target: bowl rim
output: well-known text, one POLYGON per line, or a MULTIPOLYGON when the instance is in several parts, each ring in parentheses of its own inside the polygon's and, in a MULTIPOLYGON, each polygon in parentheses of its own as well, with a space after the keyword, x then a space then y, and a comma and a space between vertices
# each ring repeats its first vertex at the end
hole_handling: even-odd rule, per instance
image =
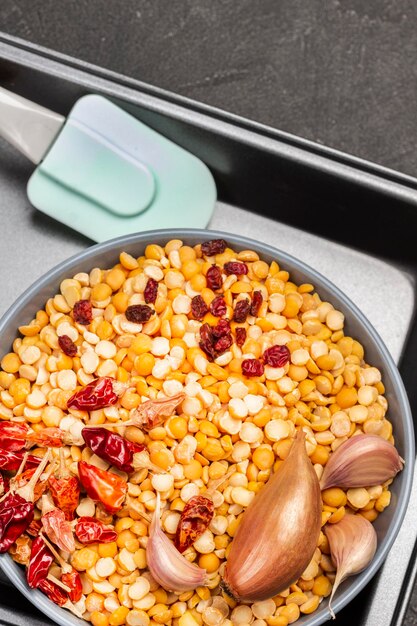
MULTIPOLYGON (((0 334, 13 319, 31 300, 38 291, 44 288, 48 289, 64 272, 71 271, 72 266, 93 260, 96 255, 106 253, 114 253, 128 245, 151 243, 157 239, 174 239, 201 238, 201 241, 220 238, 245 249, 253 249, 276 258, 284 265, 288 263, 299 272, 311 277, 318 292, 323 288, 332 292, 349 312, 358 320, 378 349, 384 362, 385 374, 391 378, 394 394, 396 395, 404 428, 404 457, 406 462, 402 474, 402 484, 393 518, 383 539, 379 544, 374 558, 369 566, 361 573, 354 577, 347 589, 342 589, 333 603, 333 609, 336 614, 351 601, 366 585, 374 576, 383 563, 395 540, 402 524, 407 508, 412 486, 415 457, 414 429, 411 412, 405 388, 397 367, 382 338, 359 308, 336 286, 327 278, 310 266, 291 255, 268 244, 246 237, 223 231, 202 229, 177 228, 149 230, 119 237, 94 245, 72 256, 58 264, 44 274, 21 294, 0 319, 0 334)), ((85 624, 85 620, 78 618, 69 612, 60 608, 39 591, 30 589, 21 574, 22 570, 7 553, 0 556, 0 567, 14 585, 36 606, 49 617, 64 626, 71 626, 85 624)), ((325 599, 322 607, 311 614, 302 626, 319 626, 329 619, 328 603, 325 599)))

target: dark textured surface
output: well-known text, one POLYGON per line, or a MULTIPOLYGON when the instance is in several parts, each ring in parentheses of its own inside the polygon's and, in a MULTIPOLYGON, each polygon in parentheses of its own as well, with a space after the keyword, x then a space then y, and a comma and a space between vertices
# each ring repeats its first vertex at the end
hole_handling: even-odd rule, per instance
MULTIPOLYGON (((417 4, 411 0, 233 0, 99 0, 0 0, 0 29, 43 45, 253 119, 417 176, 416 86, 417 70, 417 4)), ((417 626, 417 593, 415 593, 406 616, 406 626, 417 626)))

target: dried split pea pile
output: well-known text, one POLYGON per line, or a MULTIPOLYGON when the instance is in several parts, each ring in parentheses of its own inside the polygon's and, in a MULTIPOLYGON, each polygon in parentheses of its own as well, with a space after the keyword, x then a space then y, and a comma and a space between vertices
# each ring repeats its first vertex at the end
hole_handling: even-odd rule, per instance
MULTIPOLYGON (((321 300, 311 284, 295 285, 277 262, 266 263, 253 250, 235 251, 224 242, 211 248, 185 245, 179 240, 171 240, 163 247, 151 243, 138 259, 122 251, 118 264, 109 270, 98 268, 62 281, 59 294, 52 297, 29 325, 18 328, 22 336, 14 341, 13 350, 2 358, 0 377, 0 420, 26 422, 36 433, 47 427, 58 427, 78 439, 85 424, 100 425, 129 420, 133 411, 147 400, 184 393, 185 399, 172 416, 147 432, 134 425, 117 429, 127 440, 147 446, 151 462, 167 472, 159 474, 142 469, 128 475, 110 467, 86 446, 64 446, 67 468, 76 477, 80 460, 125 477, 129 496, 136 501, 136 512, 124 507, 113 516, 83 493, 76 512, 78 516, 91 516, 113 525, 118 537, 113 543, 76 544, 75 553, 63 555, 81 575, 83 595, 76 607, 95 626, 145 626, 155 624, 178 626, 222 625, 286 626, 305 614, 313 613, 331 591, 335 574, 326 537, 322 531, 314 557, 297 582, 270 600, 238 605, 218 588, 230 547, 245 509, 287 456, 297 431, 304 429, 308 454, 319 479, 330 456, 344 441, 358 433, 375 434, 393 443, 392 426, 386 418, 387 404, 379 370, 366 363, 362 344, 344 333, 344 315, 330 303, 321 300), (207 530, 184 554, 208 572, 208 585, 180 594, 160 588, 147 569, 146 552, 149 524, 139 512, 152 515, 159 491, 162 508, 162 530, 173 539, 183 509, 192 496, 205 493, 211 481, 229 476, 212 494, 215 514, 207 530), (89 412, 66 407, 74 392, 100 377, 111 377, 128 387, 114 406, 89 412), (127 308, 145 304, 145 289, 157 285, 149 321, 137 322, 126 316, 127 308), (74 320, 73 308, 81 299, 92 304, 92 321, 85 325, 74 320), (273 346, 287 346, 288 358, 281 367, 263 355, 273 346), (75 356, 65 354, 58 341, 66 335, 77 348, 75 356), (217 337, 213 332, 222 320, 229 320, 217 337)), ((377 487, 348 489, 332 488, 322 492, 322 525, 339 522, 347 512, 354 512, 373 522, 390 502, 388 483, 377 487)), ((30 453, 43 456, 45 448, 35 448, 30 453)))

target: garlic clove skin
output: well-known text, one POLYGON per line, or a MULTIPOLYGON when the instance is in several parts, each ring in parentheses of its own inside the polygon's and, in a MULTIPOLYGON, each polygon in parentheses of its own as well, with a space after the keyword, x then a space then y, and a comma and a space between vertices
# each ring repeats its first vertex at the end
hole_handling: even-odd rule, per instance
POLYGON ((339 523, 326 525, 324 532, 328 539, 333 562, 337 569, 337 572, 329 602, 329 608, 332 618, 335 619, 335 615, 331 605, 335 593, 341 583, 348 577, 359 573, 365 569, 373 559, 377 546, 377 537, 376 532, 372 524, 360 515, 346 514, 339 523))
POLYGON ((403 469, 403 461, 394 445, 376 435, 360 434, 349 439, 338 448, 332 455, 326 465, 320 482, 320 486, 322 490, 332 487, 338 487, 346 489, 379 485, 392 478, 403 469))
POLYGON ((253 602, 271 598, 293 584, 302 574, 310 562, 316 549, 321 526, 321 510, 322 506, 319 482, 305 448, 305 432, 299 431, 288 456, 277 472, 273 474, 245 511, 233 542, 224 573, 222 585, 224 590, 236 600, 253 602))
POLYGON ((169 591, 182 592, 192 590, 200 586, 204 586, 206 582, 206 570, 205 570, 190 562, 179 552, 161 529, 160 518, 160 495, 157 491, 157 501, 149 532, 149 538, 146 547, 146 558, 149 569, 154 579, 165 589, 169 591))

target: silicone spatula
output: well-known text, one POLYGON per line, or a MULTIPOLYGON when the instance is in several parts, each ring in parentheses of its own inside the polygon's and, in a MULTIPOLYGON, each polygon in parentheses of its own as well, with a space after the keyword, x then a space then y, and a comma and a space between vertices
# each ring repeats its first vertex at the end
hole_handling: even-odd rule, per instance
POLYGON ((38 209, 96 241, 102 241, 121 235, 160 227, 206 227, 213 211, 216 198, 216 188, 212 175, 204 163, 196 157, 150 128, 105 98, 97 95, 87 95, 78 100, 66 118, 0 87, 0 134, 37 165, 29 180, 27 190, 30 201, 38 209))

